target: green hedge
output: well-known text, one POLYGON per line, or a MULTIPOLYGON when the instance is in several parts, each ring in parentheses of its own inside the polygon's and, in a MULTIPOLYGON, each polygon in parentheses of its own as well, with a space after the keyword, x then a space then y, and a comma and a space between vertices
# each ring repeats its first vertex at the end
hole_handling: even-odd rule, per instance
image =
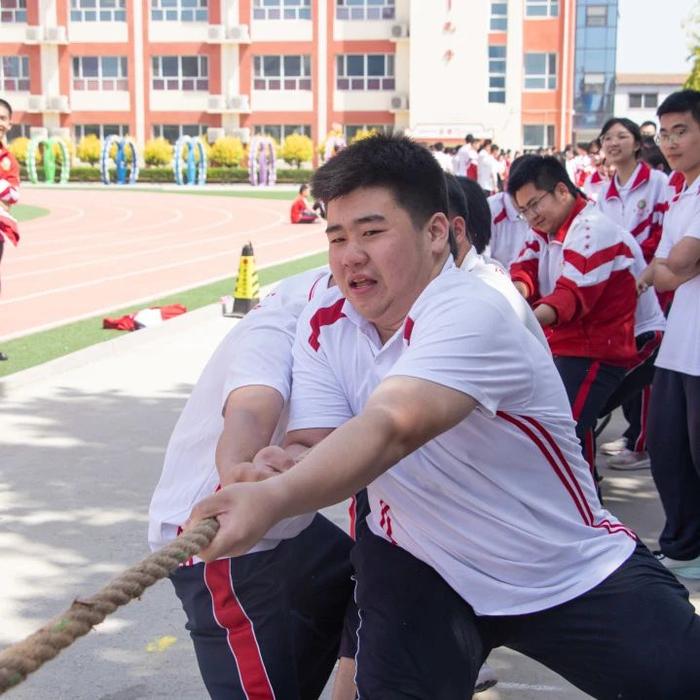
MULTIPOLYGON (((241 168, 219 167, 209 167, 207 174, 207 183, 248 183, 248 170, 241 168)), ((138 183, 174 183, 174 177, 172 169, 167 167, 150 167, 139 170, 138 183)), ((101 182, 100 168, 92 166, 74 166, 70 172, 70 182, 101 182)), ((277 169, 277 183, 298 183, 310 180, 314 172, 306 169, 277 169)), ((21 171, 21 176, 24 181, 29 179, 26 169, 23 165, 21 171)), ((110 172, 111 182, 116 181, 116 168, 112 168, 110 172)), ((43 173, 39 165, 39 181, 43 182, 43 173)), ((56 168, 56 175, 57 182, 60 169, 56 168)))

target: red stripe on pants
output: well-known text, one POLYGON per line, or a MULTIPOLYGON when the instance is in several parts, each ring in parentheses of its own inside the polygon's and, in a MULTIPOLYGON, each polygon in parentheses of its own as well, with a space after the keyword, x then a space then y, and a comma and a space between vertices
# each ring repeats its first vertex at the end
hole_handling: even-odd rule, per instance
POLYGON ((600 366, 600 361, 594 361, 589 368, 586 376, 580 387, 572 407, 573 420, 578 421, 583 410, 592 385, 597 377, 600 366))
POLYGON ((645 452, 647 447, 646 445, 647 423, 650 400, 651 392, 651 385, 647 385, 642 388, 641 399, 640 432, 633 449, 637 452, 645 452))
POLYGON ((231 562, 228 558, 205 563, 204 579, 212 598, 213 612, 218 625, 227 631, 227 641, 237 666, 242 687, 248 700, 274 700, 275 696, 265 668, 252 624, 234 591, 230 570, 231 562))

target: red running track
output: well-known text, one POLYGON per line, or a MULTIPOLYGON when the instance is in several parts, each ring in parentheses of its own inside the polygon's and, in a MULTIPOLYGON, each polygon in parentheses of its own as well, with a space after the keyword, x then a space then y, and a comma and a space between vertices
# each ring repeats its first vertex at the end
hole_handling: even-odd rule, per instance
POLYGON ((290 201, 190 195, 177 193, 129 191, 128 187, 75 190, 24 187, 21 203, 49 208, 51 215, 19 224, 22 240, 17 248, 6 244, 0 274, 2 289, 0 300, 0 341, 12 338, 210 282, 236 273, 241 247, 252 240, 258 268, 325 249, 322 225, 289 225, 290 201))

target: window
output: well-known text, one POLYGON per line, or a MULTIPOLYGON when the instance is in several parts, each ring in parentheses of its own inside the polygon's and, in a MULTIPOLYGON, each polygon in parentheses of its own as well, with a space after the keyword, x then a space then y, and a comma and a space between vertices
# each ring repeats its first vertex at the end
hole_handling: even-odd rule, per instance
POLYGON ((153 134, 155 138, 164 138, 168 141, 173 144, 182 136, 198 137, 206 135, 208 126, 204 124, 162 124, 158 125, 153 125, 153 134))
POLYGON ((311 137, 311 125, 306 125, 279 124, 275 125, 254 125, 253 130, 254 135, 265 135, 273 138, 278 142, 283 141, 288 136, 292 134, 300 134, 311 137))
POLYGON ((0 0, 0 25, 6 23, 26 23, 27 19, 26 0, 0 0))
POLYGON ((70 20, 73 22, 126 22, 126 0, 71 0, 70 20))
POLYGON ((524 86, 526 90, 552 90, 556 89, 556 53, 525 53, 525 84, 524 86))
POLYGON ((629 93, 629 108, 643 108, 648 109, 658 107, 658 93, 629 93))
POLYGON ((307 20, 311 19, 311 0, 254 0, 253 9, 253 19, 258 20, 294 20, 298 19, 307 20))
POLYGON ((491 2, 490 31, 507 31, 507 2, 491 2))
POLYGON ((523 143, 525 148, 529 148, 550 147, 555 145, 555 125, 523 125, 523 143))
POLYGON ((151 20, 156 21, 206 22, 208 21, 208 0, 151 0, 151 20))
POLYGON ((604 5, 588 5, 585 9, 585 25, 588 27, 606 27, 608 22, 608 8, 604 5))
POLYGON ((29 92, 29 60, 28 56, 8 56, 0 58, 0 90, 10 92, 29 92))
POLYGON ((506 99, 506 91, 505 87, 506 73, 506 45, 492 45, 488 47, 489 67, 489 82, 488 101, 491 103, 505 103, 506 99))
POLYGON ((76 124, 73 126, 74 132, 74 137, 76 142, 89 135, 94 135, 103 140, 112 135, 125 136, 128 134, 128 125, 124 124, 76 124))
POLYGON ((526 17, 559 17, 559 0, 526 0, 526 17))
POLYGON ((394 54, 347 54, 337 56, 336 66, 337 70, 336 81, 336 89, 341 90, 395 90, 394 54))
POLYGON ((309 55, 273 55, 269 56, 254 56, 254 77, 253 86, 254 90, 311 90, 311 60, 309 55))
POLYGON ((122 91, 128 90, 127 57, 98 56, 73 57, 73 89, 79 91, 87 90, 91 91, 102 90, 113 91, 117 90, 122 91))
POLYGON ((393 129, 393 126, 389 124, 381 124, 377 125, 369 124, 353 124, 351 125, 344 125, 343 129, 346 142, 349 143, 354 139, 358 132, 363 131, 372 131, 388 135, 392 133, 393 129))
POLYGON ((208 58, 204 56, 153 56, 152 61, 152 86, 154 90, 169 90, 208 91, 209 87, 208 78, 208 58))
POLYGON ((336 0, 336 19, 341 20, 391 20, 395 18, 395 0, 336 0))
POLYGON ((13 124, 9 131, 7 133, 7 140, 9 144, 16 138, 22 137, 26 138, 30 138, 31 126, 27 124, 13 124))

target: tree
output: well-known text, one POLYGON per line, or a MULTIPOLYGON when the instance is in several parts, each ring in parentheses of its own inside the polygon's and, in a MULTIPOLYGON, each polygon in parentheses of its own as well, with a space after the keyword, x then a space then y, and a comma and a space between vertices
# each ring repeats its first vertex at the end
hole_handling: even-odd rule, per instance
POLYGON ((102 144, 99 138, 94 134, 88 134, 79 141, 77 148, 77 156, 81 161, 94 165, 98 163, 101 157, 102 144))
POLYGON ((146 165, 159 166, 167 166, 172 162, 173 156, 173 146, 165 139, 161 137, 159 138, 151 139, 146 142, 144 150, 144 161, 146 165))
POLYGON ((25 137, 15 137, 9 145, 8 149, 21 165, 26 165, 27 162, 28 151, 30 140, 25 137))
POLYGON ((373 129, 363 129, 358 130, 355 134, 350 143, 355 143, 364 139, 369 138, 377 134, 377 131, 373 129))
POLYGON ((210 157, 211 165, 217 167, 223 166, 228 167, 238 167, 244 154, 244 150, 243 145, 240 139, 236 137, 219 137, 210 149, 210 157))
POLYGON ((311 161, 313 157, 313 141, 307 136, 302 134, 294 133, 286 137, 283 142, 280 151, 280 155, 283 160, 300 168, 302 164, 311 161))
POLYGON ((689 75, 683 87, 689 89, 700 90, 700 2, 698 2, 690 14, 685 24, 689 42, 690 55, 693 60, 693 66, 689 75))

